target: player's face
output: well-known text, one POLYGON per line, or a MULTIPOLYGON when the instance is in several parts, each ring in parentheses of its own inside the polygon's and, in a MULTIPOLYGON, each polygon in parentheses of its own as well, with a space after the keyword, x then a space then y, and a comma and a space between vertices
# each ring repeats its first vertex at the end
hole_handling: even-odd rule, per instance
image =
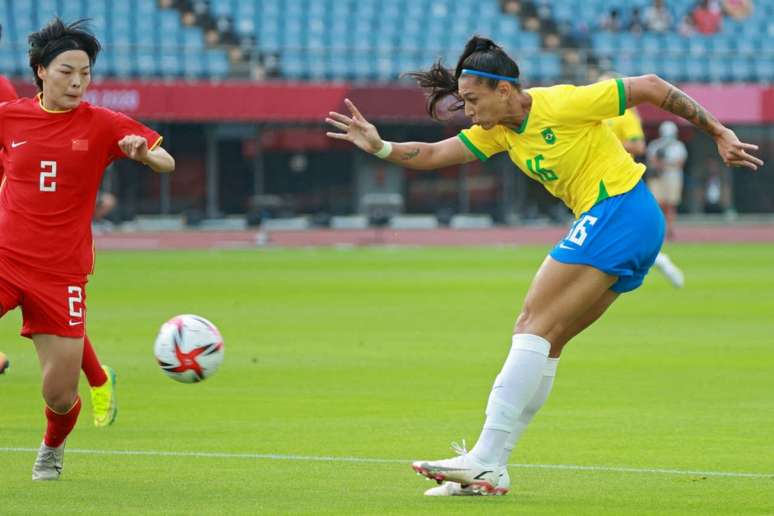
POLYGON ((90 67, 90 62, 87 54, 81 50, 70 50, 60 54, 45 68, 41 67, 38 72, 39 76, 43 82, 43 95, 46 103, 49 108, 60 110, 74 109, 79 105, 91 80, 90 67))
POLYGON ((491 89, 486 81, 472 76, 462 76, 458 83, 458 91, 465 104, 465 115, 484 129, 490 129, 500 122, 506 113, 507 101, 499 87, 495 89, 491 89))

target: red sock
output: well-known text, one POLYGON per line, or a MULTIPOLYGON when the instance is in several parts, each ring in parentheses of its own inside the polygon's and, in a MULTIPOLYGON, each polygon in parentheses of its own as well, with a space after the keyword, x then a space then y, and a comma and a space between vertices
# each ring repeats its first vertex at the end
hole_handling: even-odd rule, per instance
POLYGON ((81 409, 81 401, 79 396, 73 405, 66 414, 58 414, 46 406, 45 413, 47 420, 47 426, 44 441, 45 445, 51 447, 57 447, 61 445, 74 427, 81 409))
POLYGON ((87 335, 85 335, 84 340, 82 360, 82 369, 86 377, 88 382, 91 387, 103 386, 108 379, 106 374, 103 369, 87 335))

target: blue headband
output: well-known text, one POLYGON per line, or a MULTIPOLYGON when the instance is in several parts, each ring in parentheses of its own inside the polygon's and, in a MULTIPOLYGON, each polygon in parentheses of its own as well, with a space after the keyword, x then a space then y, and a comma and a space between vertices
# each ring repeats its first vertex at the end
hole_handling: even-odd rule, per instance
POLYGON ((519 84, 519 78, 510 77, 494 74, 487 72, 469 69, 463 69, 461 73, 466 74, 474 75, 487 78, 512 82, 515 84, 519 84))

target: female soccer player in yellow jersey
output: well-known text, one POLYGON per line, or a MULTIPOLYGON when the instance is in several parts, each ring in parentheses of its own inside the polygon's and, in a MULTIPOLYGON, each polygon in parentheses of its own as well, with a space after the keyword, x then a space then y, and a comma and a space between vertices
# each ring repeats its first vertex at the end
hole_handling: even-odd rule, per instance
POLYGON ((451 459, 413 462, 413 469, 431 479, 455 482, 475 492, 504 494, 510 488, 505 468, 509 454, 529 421, 546 400, 552 385, 561 351, 568 341, 599 318, 620 294, 638 288, 664 242, 664 220, 660 208, 640 179, 646 167, 635 163, 603 120, 623 114, 626 108, 647 102, 682 117, 709 133, 715 140, 722 159, 728 164, 756 169, 763 161, 747 153, 758 147, 743 142, 686 94, 653 74, 607 81, 581 87, 566 85, 522 90, 519 85, 519 68, 513 60, 491 40, 474 36, 467 44, 453 72, 436 63, 429 71, 410 74, 429 92, 427 108, 432 117, 440 100, 450 95, 458 101, 452 108, 462 109, 474 124, 457 136, 435 143, 386 143, 350 100, 345 101, 351 115, 331 112, 325 121, 342 132, 327 132, 329 137, 347 141, 384 159, 413 169, 435 169, 507 152, 517 167, 571 207, 577 219, 567 236, 558 243, 538 269, 515 324, 509 354, 493 386, 486 409, 486 421, 474 449, 451 459))

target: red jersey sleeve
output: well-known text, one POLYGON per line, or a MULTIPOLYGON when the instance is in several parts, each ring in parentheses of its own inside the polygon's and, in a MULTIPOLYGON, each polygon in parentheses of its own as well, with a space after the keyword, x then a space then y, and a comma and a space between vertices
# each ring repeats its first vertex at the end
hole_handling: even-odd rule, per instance
POLYGON ((112 138, 110 154, 113 159, 126 158, 125 154, 118 145, 119 141, 126 136, 131 135, 135 135, 143 137, 147 140, 149 151, 159 146, 163 139, 160 134, 137 121, 129 117, 122 113, 111 112, 110 126, 112 130, 112 138))

